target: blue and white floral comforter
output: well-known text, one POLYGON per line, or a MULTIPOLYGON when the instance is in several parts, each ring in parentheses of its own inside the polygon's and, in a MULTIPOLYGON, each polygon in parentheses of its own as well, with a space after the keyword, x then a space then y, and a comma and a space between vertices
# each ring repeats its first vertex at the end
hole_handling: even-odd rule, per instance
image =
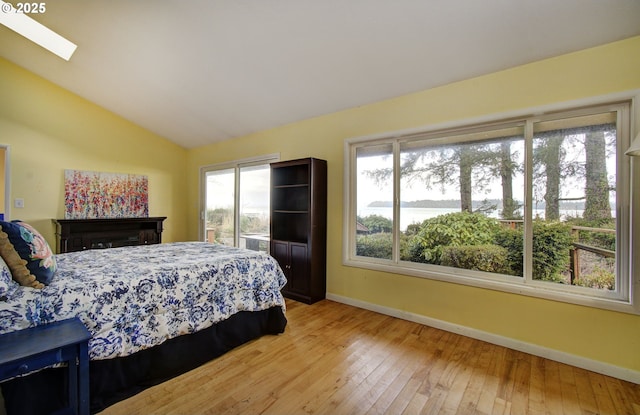
POLYGON ((286 280, 276 260, 267 254, 203 242, 173 243, 77 252, 56 255, 58 269, 52 283, 41 290, 21 286, 7 301, 0 301, 0 333, 16 330, 78 316, 92 333, 89 348, 90 359, 105 359, 128 355, 161 343, 168 339, 206 328, 240 311, 261 311, 275 306, 286 307, 280 291, 286 280))

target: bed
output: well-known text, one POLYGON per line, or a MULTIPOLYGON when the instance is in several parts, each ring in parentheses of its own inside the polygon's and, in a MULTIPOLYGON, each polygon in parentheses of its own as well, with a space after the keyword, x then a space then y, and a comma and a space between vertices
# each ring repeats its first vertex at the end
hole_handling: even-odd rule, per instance
MULTIPOLYGON (((92 335, 89 343, 91 412, 95 413, 142 390, 192 369, 239 345, 263 335, 283 333, 286 325, 285 303, 280 291, 286 281, 281 269, 272 257, 264 253, 203 242, 181 242, 69 253, 56 256, 57 270, 51 283, 42 289, 18 287, 0 302, 0 333, 76 317, 80 318, 92 335)), ((49 413, 65 405, 64 368, 49 368, 1 383, 7 414, 49 413)))

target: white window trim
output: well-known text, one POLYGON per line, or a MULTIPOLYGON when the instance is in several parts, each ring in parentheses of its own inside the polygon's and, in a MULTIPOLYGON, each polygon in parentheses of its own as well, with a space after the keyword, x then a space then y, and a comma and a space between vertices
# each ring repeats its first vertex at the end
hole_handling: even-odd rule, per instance
MULTIPOLYGON (((565 102, 435 125, 419 128, 352 138, 344 141, 344 165, 343 254, 343 265, 448 282, 592 307, 633 314, 640 314, 640 261, 634 253, 640 245, 640 218, 640 191, 633 190, 640 178, 640 158, 631 159, 624 155, 620 164, 629 163, 630 183, 625 175, 617 176, 624 181, 621 185, 628 189, 627 201, 619 208, 620 224, 628 227, 628 240, 618 242, 619 246, 626 244, 627 250, 629 278, 619 278, 620 283, 628 285, 628 299, 596 297, 587 294, 587 289, 582 293, 579 287, 571 287, 571 291, 565 291, 557 285, 531 280, 524 284, 520 277, 516 283, 512 277, 498 275, 492 276, 482 273, 482 278, 473 278, 474 272, 439 266, 428 266, 397 260, 399 248, 398 227, 394 226, 394 255, 391 261, 372 258, 359 257, 355 255, 355 221, 356 211, 355 180, 356 176, 355 155, 355 145, 362 143, 396 143, 398 137, 497 122, 503 122, 517 118, 531 118, 537 115, 560 111, 570 111, 578 108, 605 105, 623 101, 631 101, 629 117, 631 128, 624 136, 630 140, 640 131, 640 89, 619 93, 565 102)), ((628 146, 629 142, 619 141, 618 145, 628 146)), ((394 211, 396 219, 398 213, 394 211)))
MULTIPOLYGON (((199 174, 199 211, 198 240, 204 240, 204 236, 206 223, 206 202, 205 198, 206 192, 206 174, 212 171, 230 169, 234 169, 235 173, 235 196, 234 205, 237 206, 239 201, 239 188, 240 184, 238 180, 238 173, 241 168, 255 165, 266 164, 280 161, 280 153, 273 153, 265 155, 247 158, 201 166, 199 174)), ((239 214, 237 209, 234 209, 235 214, 234 223, 234 227, 237 231, 239 227, 239 214)), ((234 244, 237 247, 239 235, 234 231, 234 244)))

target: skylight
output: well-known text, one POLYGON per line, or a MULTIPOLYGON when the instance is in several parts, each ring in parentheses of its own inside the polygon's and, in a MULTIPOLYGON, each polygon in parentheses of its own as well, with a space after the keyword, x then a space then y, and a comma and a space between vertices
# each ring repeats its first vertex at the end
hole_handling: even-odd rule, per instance
POLYGON ((11 4, 0 0, 0 23, 44 48, 64 59, 68 61, 71 57, 78 46, 36 21, 22 11, 17 9, 11 4))

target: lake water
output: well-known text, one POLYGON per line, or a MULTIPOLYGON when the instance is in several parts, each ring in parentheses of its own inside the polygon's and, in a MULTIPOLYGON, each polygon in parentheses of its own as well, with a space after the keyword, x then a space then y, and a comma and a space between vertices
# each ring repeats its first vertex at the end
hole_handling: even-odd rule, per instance
MULTIPOLYGON (((436 208, 402 208, 400 214, 400 230, 404 232, 409 224, 416 223, 420 223, 426 219, 432 218, 440 215, 461 211, 458 209, 436 208)), ((378 215, 392 219, 392 207, 366 207, 358 211, 358 216, 365 217, 371 215, 378 215)), ((572 216, 582 216, 583 210, 560 210, 561 217, 572 216)), ((544 218, 544 209, 536 209, 533 212, 535 218, 538 215, 544 218)), ((498 210, 489 216, 499 218, 498 210)), ((615 215, 615 211, 611 213, 615 215)))

